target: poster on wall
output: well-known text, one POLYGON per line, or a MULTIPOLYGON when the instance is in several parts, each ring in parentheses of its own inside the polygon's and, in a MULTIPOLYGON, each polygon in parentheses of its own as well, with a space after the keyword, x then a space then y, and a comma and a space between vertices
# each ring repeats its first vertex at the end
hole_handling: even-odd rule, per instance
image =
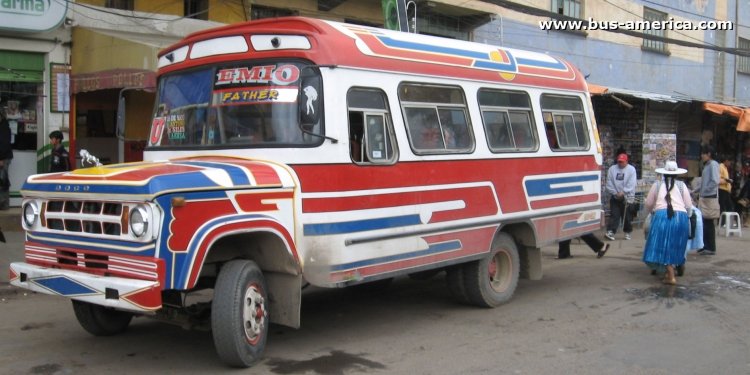
POLYGON ((69 112, 70 98, 70 66, 63 64, 54 64, 50 64, 50 81, 51 85, 50 108, 51 112, 69 112))
POLYGON ((650 187, 657 178, 656 169, 664 166, 665 162, 669 160, 676 160, 677 143, 675 134, 644 133, 643 137, 642 170, 642 176, 643 184, 650 187))

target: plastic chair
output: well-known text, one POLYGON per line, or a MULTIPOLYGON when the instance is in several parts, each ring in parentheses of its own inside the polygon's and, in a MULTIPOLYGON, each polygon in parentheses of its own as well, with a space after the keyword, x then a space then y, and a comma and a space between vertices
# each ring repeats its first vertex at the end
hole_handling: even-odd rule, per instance
POLYGON ((725 236, 729 238, 730 234, 736 233, 740 238, 742 235, 741 231, 742 227, 741 219, 739 213, 726 211, 721 214, 719 221, 719 231, 724 230, 725 236))

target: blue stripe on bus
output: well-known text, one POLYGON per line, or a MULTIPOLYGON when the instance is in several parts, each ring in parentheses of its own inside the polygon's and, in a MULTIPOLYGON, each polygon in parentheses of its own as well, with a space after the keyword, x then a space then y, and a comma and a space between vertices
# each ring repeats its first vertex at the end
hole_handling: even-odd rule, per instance
POLYGON ((47 183, 25 182, 22 188, 24 190, 64 193, 104 194, 115 195, 151 195, 166 191, 180 190, 190 188, 217 188, 217 184, 201 173, 195 171, 183 173, 160 176, 156 176, 148 181, 145 185, 116 185, 117 181, 110 185, 104 185, 88 181, 79 183, 75 182, 61 182, 47 183))
POLYGON ((191 253, 196 250, 198 246, 205 236, 217 227, 226 223, 235 222, 239 222, 257 220, 265 219, 273 221, 278 221, 269 216, 256 214, 244 214, 240 215, 232 215, 220 217, 207 222, 197 231, 193 237, 201 240, 195 241, 191 240, 189 249, 187 250, 191 253))
POLYGON ((332 271, 342 271, 355 268, 359 268, 377 264, 385 263, 429 255, 433 255, 437 253, 459 250, 461 249, 461 242, 457 240, 430 245, 427 249, 418 251, 382 257, 348 263, 332 266, 332 271))
POLYGON ((535 180, 527 180, 525 183, 527 192, 530 197, 536 197, 556 194, 583 192, 583 185, 568 186, 553 188, 552 184, 558 184, 581 183, 599 180, 599 175, 592 175, 561 177, 550 178, 535 180))
POLYGON ((62 276, 53 277, 40 279, 32 279, 31 281, 45 288, 64 296, 85 295, 99 294, 96 290, 92 289, 66 277, 62 276))
POLYGON ((515 61, 511 58, 510 62, 491 61, 483 60, 475 61, 474 67, 486 69, 498 70, 511 72, 516 73, 517 69, 515 61))
POLYGON ((375 230, 403 227, 405 226, 422 224, 421 220, 418 214, 416 215, 409 215, 372 219, 330 223, 304 224, 304 235, 314 236, 321 235, 329 235, 350 233, 375 230))
POLYGON ((600 219, 597 218, 597 219, 584 222, 570 221, 564 223, 562 229, 564 230, 568 230, 600 223, 600 219))

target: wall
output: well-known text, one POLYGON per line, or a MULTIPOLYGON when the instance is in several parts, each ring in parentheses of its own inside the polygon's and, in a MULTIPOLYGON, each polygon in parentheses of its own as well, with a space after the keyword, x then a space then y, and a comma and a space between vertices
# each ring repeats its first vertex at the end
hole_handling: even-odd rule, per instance
MULTIPOLYGON (((750 74, 736 73, 735 76, 735 80, 732 87, 735 91, 738 98, 743 98, 743 105, 750 105, 750 100, 746 99, 750 97, 750 74)), ((745 2, 740 2, 738 17, 739 21, 738 26, 737 33, 739 37, 750 40, 750 5, 745 2)), ((736 61, 736 57, 732 56, 730 59, 733 65, 736 61)))
POLYGON ((80 27, 74 27, 73 32, 74 44, 72 60, 73 64, 72 68, 74 74, 94 72, 113 69, 113 67, 122 68, 132 68, 150 70, 156 70, 157 66, 156 55, 158 48, 136 43, 99 33, 80 27))
MULTIPOLYGON (((724 100, 734 98, 734 59, 732 55, 723 56, 723 79, 717 87, 723 88, 721 92, 715 93, 714 77, 722 78, 714 70, 718 55, 714 51, 668 44, 669 55, 641 50, 642 38, 598 30, 585 33, 574 33, 562 31, 541 31, 538 22, 549 18, 525 15, 507 10, 492 22, 479 28, 475 33, 475 41, 537 51, 565 58, 578 67, 590 82, 606 86, 673 95, 686 95, 694 98, 710 100, 718 97, 724 100)), ((592 18, 599 21, 633 21, 642 20, 644 5, 666 13, 676 20, 689 20, 695 23, 709 19, 734 20, 734 1, 727 2, 715 1, 668 0, 659 2, 644 2, 628 0, 592 1, 585 1, 584 19, 592 18)), ((714 31, 667 31, 667 37, 697 43, 720 45, 720 34, 714 31)), ((737 101, 750 104, 750 76, 738 78, 737 101)), ((735 46, 735 31, 727 31, 725 37, 727 46, 735 46)), ((550 1, 534 1, 533 5, 548 11, 550 1)), ((750 28, 740 28, 750 36, 750 28)), ((750 5, 740 2, 743 7, 750 9, 750 5)))

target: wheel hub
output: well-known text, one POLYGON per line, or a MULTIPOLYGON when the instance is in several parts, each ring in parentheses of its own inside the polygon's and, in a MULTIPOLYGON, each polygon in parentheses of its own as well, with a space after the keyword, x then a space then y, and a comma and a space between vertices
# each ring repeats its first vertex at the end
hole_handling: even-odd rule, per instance
POLYGON ((488 274, 491 288, 498 292, 502 292, 507 288, 510 281, 511 264, 511 260, 507 253, 501 251, 497 251, 488 264, 488 274))
POLYGON ((258 286, 253 284, 246 289, 244 298, 243 315, 243 324, 246 337, 251 344, 255 344, 261 337, 266 321, 266 315, 265 300, 258 286))

